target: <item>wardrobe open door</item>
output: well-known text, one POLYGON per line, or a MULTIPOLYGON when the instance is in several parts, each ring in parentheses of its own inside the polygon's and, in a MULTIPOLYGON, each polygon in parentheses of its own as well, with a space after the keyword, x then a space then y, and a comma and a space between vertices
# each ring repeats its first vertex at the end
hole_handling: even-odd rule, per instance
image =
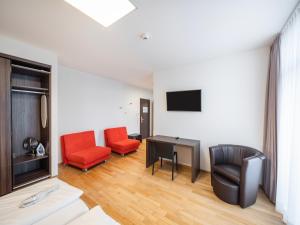
POLYGON ((11 86, 11 71, 10 60, 0 57, 0 117, 0 196, 8 193, 12 191, 12 171, 11 160, 12 162, 11 155, 11 86))

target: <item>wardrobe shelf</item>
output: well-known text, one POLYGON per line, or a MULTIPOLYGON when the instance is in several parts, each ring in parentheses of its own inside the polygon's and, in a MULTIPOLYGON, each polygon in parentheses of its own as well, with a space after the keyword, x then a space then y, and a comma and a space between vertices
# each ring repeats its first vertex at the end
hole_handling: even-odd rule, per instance
POLYGON ((14 85, 13 84, 12 89, 16 90, 20 90, 33 91, 48 91, 48 88, 36 87, 28 86, 24 86, 14 85))
POLYGON ((19 86, 13 85, 11 90, 13 91, 11 92, 23 93, 36 94, 47 95, 48 93, 48 89, 46 88, 35 87, 23 86, 19 86))
POLYGON ((48 158, 48 155, 40 156, 23 155, 22 155, 20 156, 19 156, 13 159, 13 163, 14 165, 18 165, 34 161, 48 158))
POLYGON ((17 175, 15 175, 13 187, 13 189, 16 189, 22 187, 31 183, 37 182, 37 181, 45 179, 51 176, 48 170, 44 169, 38 169, 29 172, 17 175))
POLYGON ((50 72, 45 70, 33 68, 25 66, 23 66, 15 64, 11 64, 12 70, 13 70, 17 72, 23 73, 25 71, 33 73, 31 74, 34 75, 32 74, 39 75, 49 75, 50 73, 50 72))

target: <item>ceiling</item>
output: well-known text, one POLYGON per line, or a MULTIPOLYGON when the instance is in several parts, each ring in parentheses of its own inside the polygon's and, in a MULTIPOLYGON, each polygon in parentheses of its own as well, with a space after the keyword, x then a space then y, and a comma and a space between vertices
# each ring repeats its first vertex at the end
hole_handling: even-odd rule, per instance
POLYGON ((138 8, 106 29, 62 0, 0 0, 0 33, 32 44, 36 46, 48 49, 56 53, 60 64, 79 70, 123 81, 130 84, 146 88, 152 88, 152 72, 198 62, 201 60, 269 45, 274 37, 279 31, 296 5, 298 0, 147 0, 130 0, 138 8), (144 32, 150 32, 152 37, 146 41, 140 40, 139 35, 144 32))

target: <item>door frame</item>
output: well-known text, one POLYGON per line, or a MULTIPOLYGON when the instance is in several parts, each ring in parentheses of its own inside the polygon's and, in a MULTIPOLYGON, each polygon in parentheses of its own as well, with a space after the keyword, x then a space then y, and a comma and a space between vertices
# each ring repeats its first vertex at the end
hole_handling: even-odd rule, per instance
MULTIPOLYGON (((149 106, 148 104, 149 107, 148 112, 149 112, 148 121, 148 134, 150 138, 151 134, 151 123, 150 125, 151 119, 151 101, 150 99, 140 98, 140 114, 139 118, 140 130, 140 134, 142 134, 141 125, 141 119, 142 113, 141 100, 144 100, 149 102, 149 106)), ((144 138, 143 136, 142 138, 144 138)))

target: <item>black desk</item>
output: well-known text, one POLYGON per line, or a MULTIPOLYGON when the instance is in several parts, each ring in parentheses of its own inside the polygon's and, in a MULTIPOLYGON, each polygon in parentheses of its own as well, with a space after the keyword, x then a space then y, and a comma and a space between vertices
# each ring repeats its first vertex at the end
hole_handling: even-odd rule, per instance
POLYGON ((133 139, 138 140, 142 143, 142 135, 137 133, 132 133, 134 134, 129 134, 128 137, 129 139, 133 139))
POLYGON ((157 136, 150 137, 146 139, 146 144, 147 142, 146 149, 146 167, 149 167, 154 162, 158 160, 159 159, 154 158, 152 147, 153 149, 155 146, 154 144, 158 142, 163 143, 167 143, 171 144, 175 146, 182 146, 191 148, 192 174, 192 179, 191 177, 192 182, 195 182, 200 171, 200 141, 198 140, 187 139, 181 138, 177 139, 174 137, 165 136, 161 135, 157 135, 157 136))

